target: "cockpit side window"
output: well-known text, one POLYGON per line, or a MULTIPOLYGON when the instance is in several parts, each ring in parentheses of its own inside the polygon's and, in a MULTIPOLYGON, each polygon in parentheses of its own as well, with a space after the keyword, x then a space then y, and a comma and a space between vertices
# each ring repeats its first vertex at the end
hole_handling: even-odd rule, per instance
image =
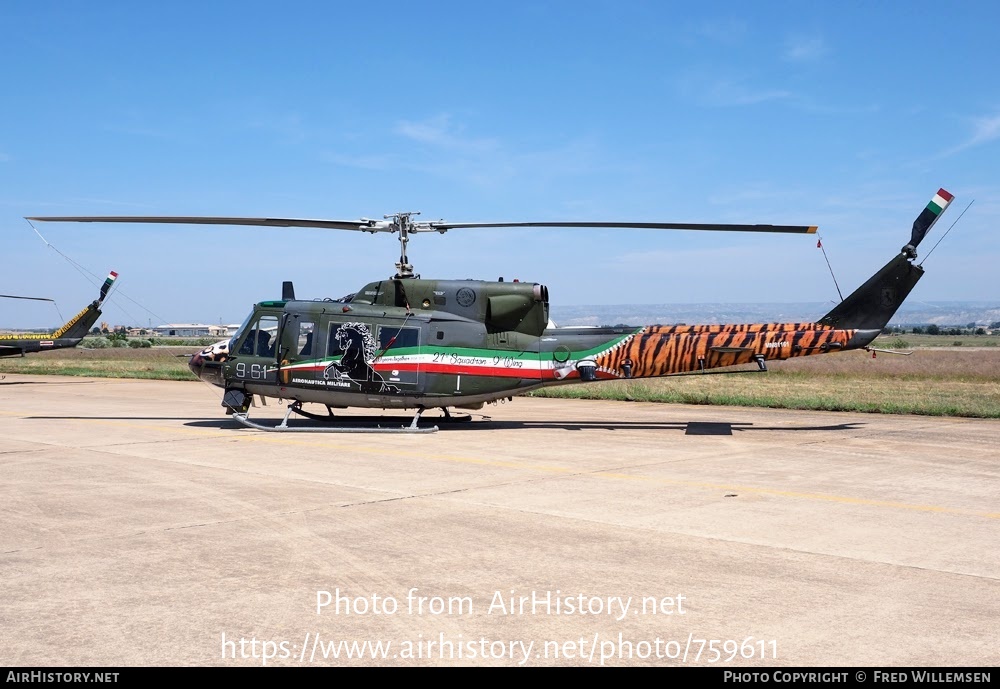
POLYGON ((265 315, 253 322, 251 326, 247 329, 242 342, 238 351, 239 355, 266 357, 275 357, 275 342, 278 326, 278 316, 265 315))
POLYGON ((236 352, 236 343, 240 341, 242 337, 249 325, 254 319, 254 312, 252 311, 245 319, 232 336, 230 342, 229 350, 232 352, 236 352))

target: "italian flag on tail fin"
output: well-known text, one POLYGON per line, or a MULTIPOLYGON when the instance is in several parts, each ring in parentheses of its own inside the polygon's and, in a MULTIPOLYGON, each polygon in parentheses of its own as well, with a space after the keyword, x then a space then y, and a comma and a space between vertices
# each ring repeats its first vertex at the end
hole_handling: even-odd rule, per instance
POLYGON ((941 187, 921 212, 913 224, 910 242, 903 249, 903 253, 912 258, 916 257, 916 248, 926 235, 937 220, 952 201, 954 197, 951 193, 941 187))
POLYGON ((937 217, 941 214, 953 200, 954 196, 941 187, 929 203, 926 209, 932 211, 937 217))
POLYGON ((115 271, 111 271, 105 281, 101 288, 100 293, 100 297, 99 301, 102 302, 106 297, 112 285, 116 280, 118 275, 115 271))

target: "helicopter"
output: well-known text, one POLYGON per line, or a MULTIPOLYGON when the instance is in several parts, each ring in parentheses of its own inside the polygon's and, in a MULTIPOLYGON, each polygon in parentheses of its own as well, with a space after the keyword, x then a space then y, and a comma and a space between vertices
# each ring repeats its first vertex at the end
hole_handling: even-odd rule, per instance
MULTIPOLYGON (((102 313, 100 309, 118 275, 115 271, 111 271, 100 289, 99 297, 54 332, 50 333, 0 333, 0 357, 23 356, 28 353, 42 352, 58 349, 76 347, 88 333, 102 313)), ((53 302, 53 299, 8 295, 0 295, 3 298, 53 302)))
POLYGON ((801 233, 816 233, 817 226, 602 222, 531 222, 459 223, 415 220, 416 213, 400 213, 358 221, 186 216, 71 216, 26 218, 30 221, 204 224, 320 228, 398 234, 401 250, 394 277, 371 282, 340 299, 296 300, 292 281, 283 283, 281 299, 258 302, 233 337, 190 356, 189 367, 199 378, 223 389, 222 407, 241 424, 264 431, 432 432, 438 429, 417 423, 427 409, 441 408, 445 421, 454 420, 448 408, 472 410, 547 386, 703 373, 717 369, 756 364, 754 371, 767 372, 767 361, 869 348, 925 271, 915 262, 916 248, 954 198, 942 187, 914 220, 909 242, 873 276, 816 322, 708 325, 655 325, 640 327, 554 327, 549 318, 549 292, 543 284, 499 281, 422 279, 415 274, 406 254, 410 234, 466 228, 536 227, 623 228, 801 233), (416 409, 409 426, 291 426, 287 421, 293 412, 311 419, 338 423, 334 408, 416 409), (288 408, 279 426, 264 426, 248 419, 255 396, 288 402, 288 408), (326 416, 303 409, 306 403, 326 406, 326 416))

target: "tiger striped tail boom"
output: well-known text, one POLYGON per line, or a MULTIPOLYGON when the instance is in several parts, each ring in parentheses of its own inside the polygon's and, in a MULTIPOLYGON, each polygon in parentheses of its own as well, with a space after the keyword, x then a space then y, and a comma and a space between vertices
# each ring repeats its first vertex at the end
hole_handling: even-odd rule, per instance
MULTIPOLYGON (((567 361, 563 375, 555 377, 562 382, 578 378, 589 380, 667 376, 755 362, 766 371, 765 361, 864 348, 869 345, 887 324, 924 273, 923 268, 913 262, 916 246, 954 197, 941 188, 914 223, 915 244, 906 247, 868 280, 827 314, 814 323, 785 323, 701 326, 650 326, 637 329, 587 360, 567 361)), ((575 336, 584 339, 606 337, 611 333, 586 332, 581 329, 575 336)), ((585 348, 582 340, 576 347, 585 348)))

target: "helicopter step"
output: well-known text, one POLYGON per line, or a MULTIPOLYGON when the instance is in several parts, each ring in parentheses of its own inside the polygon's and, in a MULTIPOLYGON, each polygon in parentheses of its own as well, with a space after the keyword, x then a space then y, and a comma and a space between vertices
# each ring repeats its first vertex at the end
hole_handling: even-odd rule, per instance
POLYGON ((311 418, 323 421, 329 424, 335 419, 328 406, 329 416, 323 417, 302 410, 300 401, 289 405, 281 422, 276 426, 267 426, 248 420, 249 413, 236 411, 232 415, 233 419, 242 425, 257 430, 272 432, 371 433, 433 433, 439 430, 437 425, 420 427, 418 423, 425 407, 419 408, 408 426, 382 426, 386 419, 379 419, 377 425, 359 426, 288 426, 288 420, 293 412, 311 418))

